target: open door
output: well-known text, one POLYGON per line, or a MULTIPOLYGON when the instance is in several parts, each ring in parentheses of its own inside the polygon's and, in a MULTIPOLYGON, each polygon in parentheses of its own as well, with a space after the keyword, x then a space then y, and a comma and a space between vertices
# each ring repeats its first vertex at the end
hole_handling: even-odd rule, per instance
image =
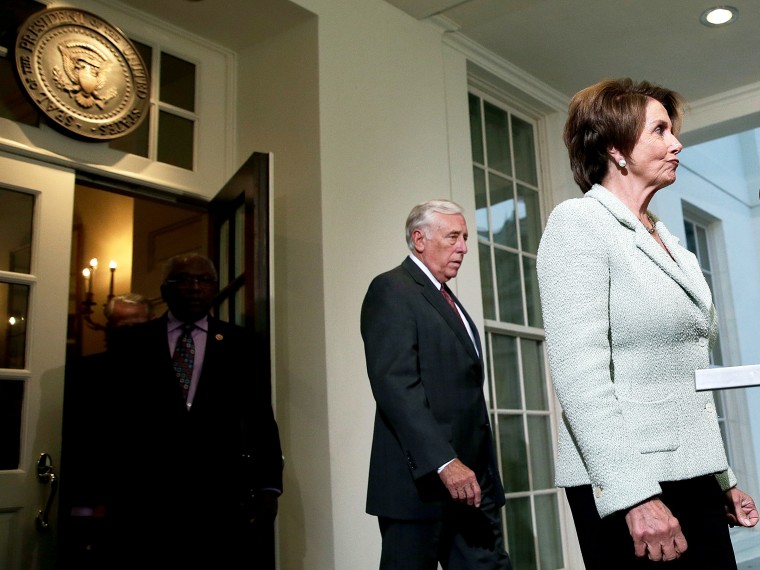
MULTIPOLYGON (((218 318, 253 330, 266 343, 268 355, 271 349, 270 288, 270 207, 271 155, 254 152, 211 202, 209 212, 209 255, 218 267, 220 291, 215 306, 215 313, 218 318)), ((275 530, 273 526, 256 528, 255 545, 252 551, 256 552, 257 568, 275 569, 275 530)), ((272 375, 271 362, 258 363, 256 370, 261 376, 257 380, 271 383, 272 375)))
POLYGON ((60 435, 66 340, 66 312, 68 288, 60 285, 69 281, 69 256, 75 172, 67 169, 49 166, 0 152, 0 568, 11 570, 35 570, 53 568, 55 554, 55 497, 61 444, 60 435))
POLYGON ((269 307, 270 287, 269 254, 270 250, 269 221, 269 196, 271 155, 263 153, 253 153, 210 203, 210 255, 219 268, 220 290, 216 305, 216 313, 219 318, 243 326, 251 327, 256 333, 268 338, 270 331, 270 320, 269 307))

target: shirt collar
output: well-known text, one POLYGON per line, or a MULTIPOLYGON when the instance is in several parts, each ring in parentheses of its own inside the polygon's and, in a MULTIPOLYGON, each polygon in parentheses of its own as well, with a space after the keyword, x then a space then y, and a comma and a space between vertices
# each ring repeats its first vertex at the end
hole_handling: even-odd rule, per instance
MULTIPOLYGON (((169 310, 168 313, 167 331, 171 332, 182 327, 186 323, 176 318, 169 310)), ((204 331, 204 332, 208 332, 208 317, 207 315, 202 318, 194 323, 194 326, 204 331)))
POLYGON ((426 274, 433 284, 438 290, 442 289, 443 285, 435 278, 431 272, 424 263, 411 253, 409 256, 412 261, 426 274))

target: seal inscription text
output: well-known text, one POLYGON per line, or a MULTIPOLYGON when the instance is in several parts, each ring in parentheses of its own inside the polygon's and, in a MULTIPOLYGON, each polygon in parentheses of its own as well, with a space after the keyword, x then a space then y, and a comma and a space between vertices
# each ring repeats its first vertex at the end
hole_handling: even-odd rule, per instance
POLYGON ((59 127, 86 139, 105 140, 123 136, 137 128, 147 114, 149 106, 150 83, 146 67, 141 57, 127 37, 119 30, 95 15, 82 10, 66 8, 50 8, 34 14, 20 27, 15 46, 16 69, 22 85, 36 106, 59 127))

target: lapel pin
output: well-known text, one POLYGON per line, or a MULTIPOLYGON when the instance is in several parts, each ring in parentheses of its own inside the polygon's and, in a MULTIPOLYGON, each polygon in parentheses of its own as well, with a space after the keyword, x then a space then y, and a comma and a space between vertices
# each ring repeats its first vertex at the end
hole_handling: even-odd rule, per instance
POLYGON ((215 339, 219 341, 223 340, 223 338, 224 338, 222 334, 217 333, 215 336, 215 339))

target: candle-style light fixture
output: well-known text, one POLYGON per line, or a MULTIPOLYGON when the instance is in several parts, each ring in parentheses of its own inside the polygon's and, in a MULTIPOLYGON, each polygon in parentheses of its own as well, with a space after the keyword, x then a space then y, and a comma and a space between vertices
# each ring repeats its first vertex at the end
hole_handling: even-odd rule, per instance
MULTIPOLYGON (((82 275, 85 281, 85 296, 81 304, 81 309, 80 313, 87 326, 94 330, 105 330, 105 325, 92 321, 93 307, 98 304, 94 299, 93 285, 97 271, 98 265, 98 258, 91 258, 89 265, 82 270, 82 275)), ((117 263, 112 259, 109 264, 110 277, 109 290, 106 302, 103 304, 104 308, 114 296, 114 282, 117 263)))

